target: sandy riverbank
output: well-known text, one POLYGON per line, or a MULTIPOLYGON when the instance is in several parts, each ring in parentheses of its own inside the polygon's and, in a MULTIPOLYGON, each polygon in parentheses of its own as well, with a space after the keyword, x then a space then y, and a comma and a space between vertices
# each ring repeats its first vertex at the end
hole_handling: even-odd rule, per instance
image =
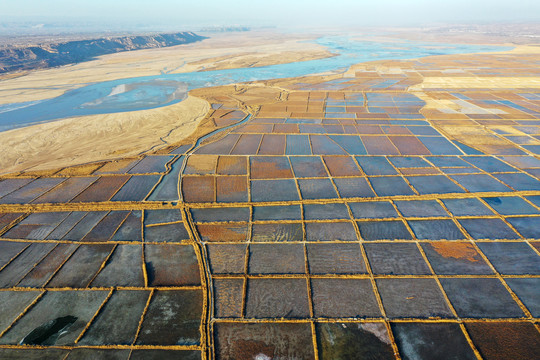
POLYGON ((181 103, 155 109, 131 112, 88 116, 66 119, 3 132, 0 132, 0 142, 2 146, 2 155, 0 159, 0 174, 4 174, 30 170, 34 171, 130 156, 134 156, 150 150, 157 150, 179 141, 190 135, 197 127, 200 121, 210 109, 209 103, 202 99, 191 96, 181 103))
POLYGON ((68 90, 78 88, 91 83, 127 78, 159 75, 163 73, 182 73, 210 69, 214 70, 236 67, 261 66, 323 58, 333 56, 324 47, 304 40, 317 38, 314 36, 289 36, 273 33, 248 32, 240 34, 217 34, 201 42, 164 48, 133 51, 102 56, 92 61, 50 69, 31 71, 15 78, 16 74, 9 74, 0 79, 0 104, 41 100, 56 97, 68 90))

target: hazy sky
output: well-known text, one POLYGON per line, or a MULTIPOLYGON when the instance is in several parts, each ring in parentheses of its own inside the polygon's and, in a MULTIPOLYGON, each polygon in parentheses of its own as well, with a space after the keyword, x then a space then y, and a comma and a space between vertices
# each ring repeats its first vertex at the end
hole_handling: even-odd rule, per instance
POLYGON ((153 25, 206 26, 211 24, 222 25, 238 24, 245 25, 310 26, 361 26, 422 25, 438 23, 447 23, 540 21, 540 0, 343 0, 0 0, 0 20, 16 18, 20 20, 74 20, 101 21, 112 23, 142 22, 153 25))

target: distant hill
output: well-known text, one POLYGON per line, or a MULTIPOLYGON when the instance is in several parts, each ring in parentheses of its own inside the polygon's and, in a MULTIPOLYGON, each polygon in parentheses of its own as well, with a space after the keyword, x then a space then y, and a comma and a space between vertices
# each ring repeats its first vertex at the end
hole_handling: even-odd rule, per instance
POLYGON ((120 52, 134 50, 165 47, 191 43, 208 38, 191 32, 176 33, 139 36, 106 37, 95 39, 71 41, 38 45, 16 46, 0 48, 0 73, 4 73, 19 70, 28 70, 58 66, 91 60, 98 56, 120 52))

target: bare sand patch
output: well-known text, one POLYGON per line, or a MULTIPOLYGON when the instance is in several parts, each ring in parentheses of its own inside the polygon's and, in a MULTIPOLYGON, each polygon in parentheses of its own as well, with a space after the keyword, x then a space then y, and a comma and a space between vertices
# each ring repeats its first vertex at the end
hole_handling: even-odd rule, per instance
POLYGON ((0 159, 0 174, 4 174, 30 170, 34 171, 138 155, 142 153, 163 148, 180 141, 194 132, 200 122, 210 110, 209 102, 190 95, 186 100, 177 104, 155 109, 121 113, 87 116, 65 119, 8 131, 0 132, 0 143, 2 143, 2 155, 0 159))
POLYGON ((274 53, 249 53, 218 57, 206 60, 202 60, 188 64, 189 65, 205 65, 204 71, 206 71, 252 67, 260 67, 284 63, 296 62, 313 60, 325 58, 333 56, 333 54, 325 50, 308 50, 304 51, 285 51, 274 53))

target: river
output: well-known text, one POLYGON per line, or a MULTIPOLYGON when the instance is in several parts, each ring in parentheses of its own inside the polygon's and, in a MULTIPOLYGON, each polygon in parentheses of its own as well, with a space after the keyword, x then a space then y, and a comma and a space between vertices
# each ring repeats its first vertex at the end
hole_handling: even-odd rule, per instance
POLYGON ((382 42, 358 40, 345 36, 327 36, 314 41, 337 55, 329 58, 269 66, 172 74, 163 74, 155 76, 139 77, 96 83, 65 92, 63 95, 47 100, 0 105, 0 131, 46 122, 69 117, 150 109, 170 105, 182 101, 190 89, 269 79, 296 77, 314 74, 345 71, 353 64, 376 60, 411 59, 434 55, 475 53, 510 50, 511 47, 481 45, 425 43, 402 40, 391 42, 382 42))

